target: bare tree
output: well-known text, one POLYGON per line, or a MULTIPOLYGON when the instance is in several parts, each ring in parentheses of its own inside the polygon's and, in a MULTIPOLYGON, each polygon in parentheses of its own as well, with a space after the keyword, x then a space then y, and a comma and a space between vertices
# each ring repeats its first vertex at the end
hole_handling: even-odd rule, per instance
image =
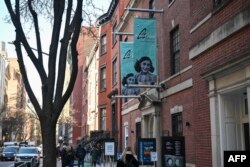
POLYGON ((42 134, 44 159, 43 162, 43 167, 49 167, 56 166, 56 124, 61 112, 73 89, 77 74, 78 64, 76 44, 80 33, 82 18, 82 12, 83 0, 50 0, 52 1, 44 0, 15 0, 12 5, 13 0, 5 0, 5 3, 8 9, 11 20, 16 30, 16 38, 14 42, 18 59, 20 69, 27 93, 35 109, 40 121, 42 134), (52 13, 52 35, 50 41, 50 46, 48 55, 43 54, 39 24, 38 14, 44 13, 46 14, 50 14, 50 8, 49 4, 53 8, 52 13), (24 59, 24 50, 28 55, 38 73, 41 80, 42 104, 40 104, 31 87, 27 74, 24 59), (29 16, 31 16, 36 38, 36 45, 37 51, 34 52, 27 38, 24 28, 25 20, 29 16), (72 68, 70 81, 65 92, 64 89, 65 71, 67 55, 68 55, 68 47, 70 44, 72 59, 72 68), (48 72, 45 69, 43 61, 44 57, 42 56, 48 56, 48 72), (61 22, 65 13, 65 23, 61 22), (62 30, 63 35, 62 39, 59 38, 62 30), (76 1, 76 5, 72 3, 76 1))
POLYGON ((6 137, 6 139, 4 140, 8 141, 12 140, 17 141, 22 141, 20 140, 24 139, 24 132, 23 132, 25 124, 27 121, 27 117, 24 111, 19 110, 19 111, 16 112, 11 114, 11 116, 5 116, 2 120, 3 135, 4 133, 6 137))

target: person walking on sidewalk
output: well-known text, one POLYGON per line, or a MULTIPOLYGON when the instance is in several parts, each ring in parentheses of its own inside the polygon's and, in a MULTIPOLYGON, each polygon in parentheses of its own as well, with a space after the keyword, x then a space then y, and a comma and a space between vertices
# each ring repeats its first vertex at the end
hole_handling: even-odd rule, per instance
POLYGON ((68 146, 67 150, 67 154, 69 162, 69 167, 73 167, 74 165, 75 156, 75 152, 73 148, 73 146, 69 145, 71 146, 68 146))
POLYGON ((86 150, 84 148, 81 144, 79 144, 76 150, 76 156, 78 160, 78 167, 84 167, 84 159, 86 154, 86 150))
POLYGON ((67 151, 67 146, 65 145, 63 145, 63 147, 61 151, 60 152, 61 159, 62 165, 62 167, 64 167, 68 166, 69 162, 67 151))
POLYGON ((92 158, 92 167, 96 167, 97 162, 100 156, 100 150, 98 149, 96 144, 95 144, 92 149, 90 153, 90 154, 92 158))

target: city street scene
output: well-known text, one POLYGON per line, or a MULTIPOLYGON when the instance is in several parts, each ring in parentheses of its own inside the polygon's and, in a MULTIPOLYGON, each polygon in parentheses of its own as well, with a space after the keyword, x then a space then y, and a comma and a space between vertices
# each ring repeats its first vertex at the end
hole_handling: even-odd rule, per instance
POLYGON ((250 96, 250 0, 82 0, 5 0, 0 2, 0 153, 0 167, 160 167, 250 167, 250 116, 249 112, 250 96))

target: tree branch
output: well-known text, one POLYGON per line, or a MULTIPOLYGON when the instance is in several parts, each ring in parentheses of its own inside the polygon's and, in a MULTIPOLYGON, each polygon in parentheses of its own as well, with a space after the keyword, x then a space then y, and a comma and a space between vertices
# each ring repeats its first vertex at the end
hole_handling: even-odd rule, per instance
POLYGON ((16 3, 18 6, 16 5, 16 12, 19 14, 15 14, 11 4, 10 0, 5 0, 5 3, 10 14, 11 19, 13 23, 13 24, 18 31, 20 39, 20 43, 21 41, 27 53, 29 58, 30 58, 39 74, 41 78, 42 83, 45 83, 47 79, 47 75, 42 65, 41 65, 36 57, 33 52, 27 40, 22 27, 21 25, 20 18, 19 7, 19 0, 16 1, 16 3))
POLYGON ((82 2, 83 1, 79 0, 77 4, 76 12, 74 17, 70 26, 72 27, 72 26, 74 27, 74 31, 71 43, 72 59, 72 71, 70 81, 66 91, 65 92, 62 98, 62 100, 60 104, 59 105, 58 104, 59 108, 58 112, 59 111, 63 108, 64 105, 67 101, 70 96, 70 95, 73 90, 75 82, 77 77, 78 69, 78 54, 76 46, 79 37, 80 29, 81 31, 82 13, 82 2))
MULTIPOLYGON (((25 66, 23 61, 23 57, 22 53, 21 46, 19 38, 21 38, 17 35, 20 33, 17 33, 16 38, 16 40, 14 44, 16 46, 17 54, 19 65, 20 71, 22 75, 23 80, 25 87, 25 88, 30 99, 33 105, 36 110, 38 115, 41 114, 41 108, 31 88, 30 84, 28 80, 27 73, 25 69, 25 66)), ((16 31, 18 31, 17 29, 16 31)))
POLYGON ((47 95, 46 99, 43 99, 44 101, 44 105, 49 105, 51 104, 46 104, 45 102, 50 103, 53 101, 54 95, 55 78, 56 66, 57 51, 60 34, 61 26, 62 22, 62 18, 64 10, 65 4, 65 0, 59 0, 61 1, 55 0, 54 3, 54 14, 55 12, 54 19, 54 23, 53 27, 52 36, 49 54, 50 54, 49 59, 49 69, 48 75, 49 73, 48 80, 48 88, 47 92, 43 90, 43 94, 47 94, 47 95))
POLYGON ((62 94, 63 90, 64 84, 63 85, 65 78, 65 71, 67 56, 68 54, 65 54, 65 50, 68 53, 68 46, 70 39, 71 36, 73 31, 71 31, 70 32, 69 27, 71 16, 72 4, 73 6, 72 0, 69 0, 68 3, 67 11, 66 16, 65 27, 63 39, 61 41, 60 57, 58 71, 58 77, 56 89, 55 100, 55 104, 57 104, 61 99, 62 94))
POLYGON ((28 0, 28 5, 29 9, 34 21, 34 24, 36 37, 38 56, 38 60, 41 64, 43 67, 43 60, 42 51, 41 40, 40 36, 39 25, 37 17, 37 14, 33 8, 31 2, 34 0, 28 0))
POLYGON ((19 4, 19 0, 16 1, 16 16, 12 8, 10 1, 5 0, 6 5, 10 13, 13 20, 16 20, 12 22, 15 25, 16 29, 16 40, 14 43, 17 53, 18 60, 19 64, 20 71, 22 75, 24 84, 28 95, 34 106, 38 114, 39 112, 40 114, 41 110, 40 106, 32 90, 29 82, 28 79, 25 67, 23 60, 23 57, 21 47, 21 36, 25 35, 24 34, 21 26, 19 26, 20 22, 20 15, 19 4), (21 28, 18 28, 19 27, 21 28))

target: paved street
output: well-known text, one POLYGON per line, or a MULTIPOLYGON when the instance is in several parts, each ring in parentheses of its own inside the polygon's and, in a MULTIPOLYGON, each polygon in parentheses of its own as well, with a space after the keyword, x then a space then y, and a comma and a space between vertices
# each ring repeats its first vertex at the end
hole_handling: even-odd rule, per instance
MULTIPOLYGON (((105 162, 107 163, 102 162, 99 166, 97 163, 96 167, 116 167, 116 163, 115 162, 111 163, 112 162, 105 162)), ((85 157, 85 160, 84 167, 91 167, 91 158, 89 154, 88 153, 85 157)), ((57 163, 57 167, 61 167, 61 160, 58 160, 57 163)), ((73 166, 77 166, 77 161, 75 161, 75 165, 73 166)))

